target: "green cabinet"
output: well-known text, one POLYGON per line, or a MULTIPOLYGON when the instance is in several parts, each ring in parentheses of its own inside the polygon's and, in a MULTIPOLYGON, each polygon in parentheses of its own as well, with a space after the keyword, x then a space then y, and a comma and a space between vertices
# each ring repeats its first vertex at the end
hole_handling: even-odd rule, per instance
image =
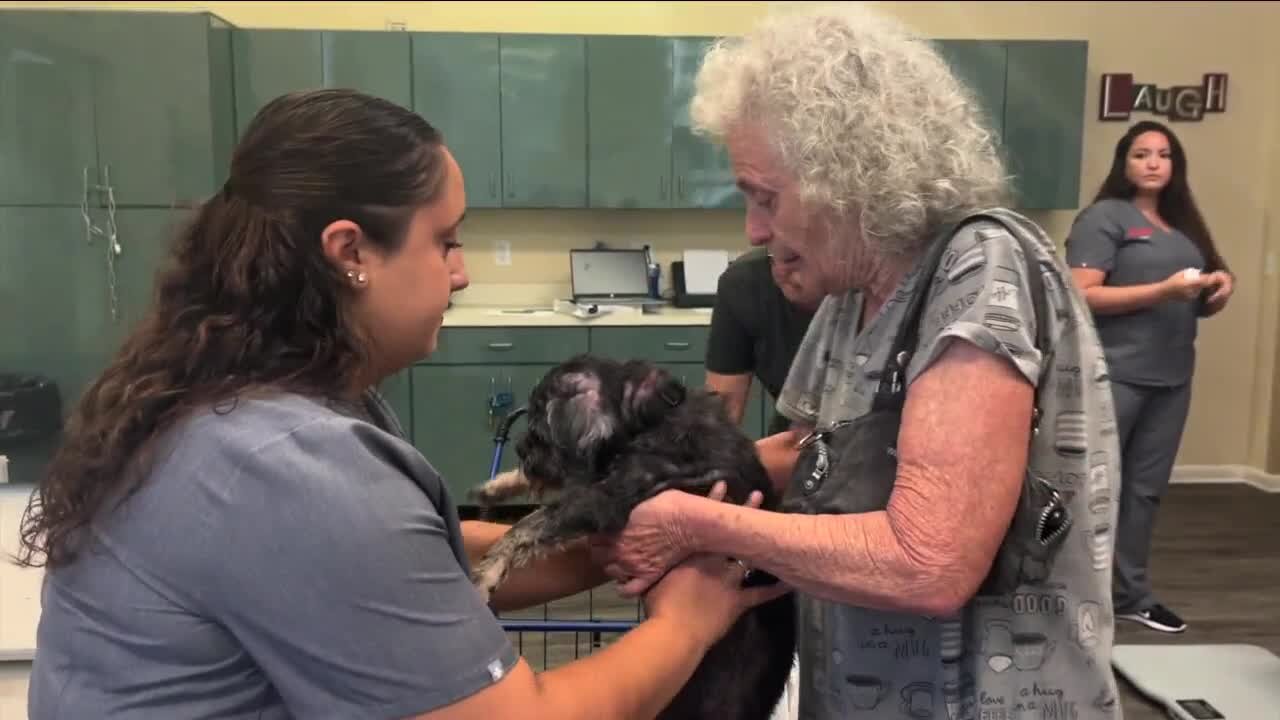
MULTIPOLYGON (((88 186, 110 186, 116 204, 165 207, 201 201, 222 183, 234 138, 230 28, 212 15, 172 13, 51 12, 40 10, 0 10, 0 148, 5 152, 0 167, 0 204, 80 205, 88 186)), ((88 192, 89 203, 106 205, 106 193, 88 192)))
MULTIPOLYGON (((0 207, 0 338, 0 372, 45 376, 59 388, 64 414, 70 410, 89 383, 93 381, 109 359, 109 346, 106 299, 106 246, 100 238, 87 245, 84 223, 78 208, 38 207, 0 207)), ((56 446, 56 437, 50 441, 3 449, 11 462, 9 473, 12 483, 37 482, 56 446)))
POLYGON ((324 87, 322 72, 322 35, 321 31, 257 29, 238 29, 233 31, 233 47, 237 133, 241 135, 261 108, 274 98, 290 92, 324 87))
POLYGON ((673 91, 674 95, 672 172, 675 185, 673 206, 681 208, 745 208, 744 200, 736 185, 736 179, 728 155, 723 146, 695 133, 690 115, 690 105, 694 94, 696 78, 704 56, 712 41, 710 38, 674 38, 673 42, 673 91))
POLYGON ((37 207, 0 207, 0 320, 0 371, 48 375, 58 383, 66 403, 78 396, 104 364, 109 351, 107 246, 100 237, 88 243, 82 218, 77 208, 37 207))
POLYGON ((411 38, 413 90, 413 109, 443 133, 445 143, 463 170, 468 207, 495 208, 502 206, 502 134, 499 78, 500 56, 498 35, 492 34, 434 33, 414 33, 411 38))
POLYGON ((587 148, 586 67, 585 38, 580 36, 504 35, 500 41, 503 189, 504 207, 539 208, 581 208, 587 206, 587 148))
MULTIPOLYGON (((121 252, 113 253, 107 237, 86 235, 85 221, 78 208, 38 207, 0 207, 0 307, 5 308, 0 314, 0 372, 33 373, 51 377, 59 386, 64 414, 69 413, 80 395, 101 373, 150 307, 156 272, 169 249, 180 212, 159 208, 121 208, 114 217, 115 238, 121 252)), ((11 474, 15 482, 34 481, 53 450, 52 444, 5 451, 15 460, 17 470, 11 474)), ((107 233, 113 225, 108 211, 90 208, 90 222, 107 233)))
POLYGON ((324 31, 322 35, 322 78, 325 87, 354 89, 398 104, 406 108, 412 108, 412 96, 410 36, 403 32, 359 31, 324 31))
MULTIPOLYGON (((513 408, 525 405, 532 389, 552 366, 588 349, 589 341, 587 328, 560 327, 540 328, 518 327, 452 327, 442 329, 438 349, 427 361, 412 368, 410 382, 413 443, 443 476, 456 503, 469 504, 468 491, 487 480, 494 449, 495 424, 490 419, 488 400, 496 392, 512 392, 513 408)), ((517 462, 513 446, 506 447, 502 469, 512 469, 517 462)), ((513 428, 512 442, 525 430, 523 420, 513 428)))
MULTIPOLYGON (((478 364, 446 366, 419 365, 412 369, 413 443, 444 479, 456 504, 472 504, 468 497, 470 490, 488 480, 495 447, 494 439, 495 427, 490 418, 487 401, 493 391, 511 390, 517 406, 523 405, 532 389, 552 365, 478 364)), ((505 448, 501 470, 514 469, 518 460, 512 443, 505 448)), ((523 421, 512 429, 513 442, 523 431, 523 421)))
POLYGON ((947 39, 934 42, 936 47, 953 72, 973 93, 982 110, 987 125, 999 138, 1004 133, 1007 54, 1006 45, 1003 41, 983 40, 947 39))
POLYGON ((224 182, 234 140, 232 88, 231 37, 228 28, 211 16, 168 13, 87 13, 84 18, 89 30, 85 48, 96 54, 95 115, 101 183, 111 187, 116 205, 165 207, 202 202, 224 182))
MULTIPOLYGON (((590 351, 594 354, 620 359, 642 358, 657 363, 688 387, 704 388, 706 373, 704 362, 709 330, 708 326, 665 326, 661 327, 604 327, 591 329, 590 351)), ((758 382, 753 382, 741 423, 744 433, 755 440, 761 437, 764 429, 761 390, 758 382)))
POLYGON ((591 329, 591 353, 620 360, 640 358, 656 362, 677 363, 702 363, 705 356, 708 328, 704 326, 663 326, 659 327, 600 327, 591 329))
POLYGON ((588 350, 588 336, 586 328, 557 327, 545 328, 523 327, 453 327, 442 329, 437 349, 425 363, 435 365, 482 364, 554 364, 588 350))
POLYGON ((107 319, 109 326, 110 349, 114 351, 145 317, 152 304, 159 272, 166 262, 177 233, 186 217, 184 211, 155 208, 124 208, 116 212, 117 240, 120 250, 108 275, 108 285, 104 303, 108 310, 107 319))
POLYGON ((353 89, 386 99, 406 107, 412 107, 412 68, 409 36, 404 33, 357 31, 330 31, 255 29, 237 29, 233 31, 233 46, 237 135, 242 134, 259 110, 270 101, 286 93, 327 87, 353 89))
MULTIPOLYGON (((410 379, 395 379, 384 384, 384 391, 405 425, 411 425, 414 444, 444 477, 457 504, 471 505, 466 493, 487 479, 494 451, 494 424, 490 421, 488 401, 494 392, 511 391, 514 407, 524 406, 532 389, 553 366, 583 352, 621 359, 640 358, 652 361, 689 387, 703 387, 706 373, 703 363, 708 326, 645 327, 452 327, 443 329, 438 350, 428 360, 413 367, 410 379), (411 397, 408 411, 396 405, 411 397)), ((763 389, 754 382, 742 423, 743 432, 752 439, 763 437, 767 412, 763 389)), ((513 447, 526 427, 523 420, 514 425, 500 470, 513 468, 518 460, 513 447)))
MULTIPOLYGON (((762 391, 758 382, 753 382, 746 401, 742 418, 739 425, 744 435, 753 440, 757 440, 764 436, 765 424, 763 420, 765 416, 761 397, 762 391)), ((702 363, 681 362, 673 363, 659 363, 660 366, 688 388, 701 388, 705 386, 706 369, 702 363)))
POLYGON ((1008 56, 1004 130, 1004 144, 1014 182, 1018 207, 1030 209, 1073 209, 1079 206, 1082 142, 1087 64, 1087 43, 1074 41, 1010 41, 1006 43, 1008 56))
POLYGON ((86 177, 97 178, 97 146, 94 116, 95 56, 83 47, 87 29, 78 13, 41 11, 37 12, 0 12, 0 205, 79 205, 86 195, 86 177))
POLYGON ((407 368, 383 380, 377 389, 391 407, 405 433, 405 439, 412 442, 413 412, 412 378, 413 368, 407 368))
POLYGON ((638 36, 592 36, 587 39, 588 88, 589 205, 593 208, 671 208, 672 182, 673 45, 667 38, 638 36))

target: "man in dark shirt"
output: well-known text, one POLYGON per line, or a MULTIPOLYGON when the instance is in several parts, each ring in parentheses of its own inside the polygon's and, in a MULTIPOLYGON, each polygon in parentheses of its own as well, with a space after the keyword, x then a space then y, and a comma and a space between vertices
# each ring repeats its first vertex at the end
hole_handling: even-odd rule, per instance
MULTIPOLYGON (((734 261, 720 277, 712 318, 705 365, 707 370, 706 387, 724 396, 731 418, 741 423, 753 377, 758 378, 771 397, 776 398, 787 376, 792 360, 823 297, 820 291, 800 285, 791 277, 778 272, 769 255, 761 249, 747 252, 734 261)), ((773 409, 767 435, 785 431, 790 423, 773 409)))

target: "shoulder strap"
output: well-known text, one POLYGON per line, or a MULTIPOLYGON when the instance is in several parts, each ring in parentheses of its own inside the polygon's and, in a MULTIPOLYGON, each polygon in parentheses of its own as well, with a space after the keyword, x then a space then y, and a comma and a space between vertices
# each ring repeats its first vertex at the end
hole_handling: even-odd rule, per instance
POLYGON ((918 276, 903 319, 880 377, 873 405, 875 411, 902 405, 902 394, 905 372, 912 353, 917 346, 919 325, 936 270, 958 226, 947 226, 929 248, 917 269, 918 276))
MULTIPOLYGON (((1051 315, 1047 312, 1041 265, 1035 256, 1034 249, 1022 238, 1031 231, 1014 213, 1009 217, 999 210, 971 214, 958 224, 946 228, 930 249, 920 267, 920 275, 908 304, 907 311, 881 375, 874 402, 874 408, 879 410, 901 405, 906 369, 917 346, 919 326, 934 275, 945 251, 957 231, 964 226, 979 219, 987 219, 998 223, 1005 227, 1022 248, 1025 265, 1025 272, 1035 314, 1036 346, 1042 355, 1040 378, 1044 378, 1051 361, 1052 349, 1050 338, 1051 315)), ((1040 415, 1039 401, 1037 398, 1034 414, 1037 427, 1040 415)))

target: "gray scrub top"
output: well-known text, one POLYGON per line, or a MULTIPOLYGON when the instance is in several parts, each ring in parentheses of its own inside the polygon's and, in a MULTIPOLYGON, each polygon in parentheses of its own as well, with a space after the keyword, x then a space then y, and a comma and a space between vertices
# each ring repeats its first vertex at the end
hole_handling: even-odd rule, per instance
POLYGON ((331 404, 294 394, 241 398, 230 412, 201 411, 179 423, 159 444, 154 465, 136 494, 92 523, 77 563, 47 573, 29 696, 31 720, 62 718, 398 719, 447 705, 496 683, 518 660, 503 631, 470 583, 457 513, 438 474, 405 438, 387 404, 371 395, 367 414, 338 412, 331 404))
MULTIPOLYGON (((1189 237, 1174 228, 1166 231, 1152 223, 1129 200, 1107 199, 1094 203, 1076 218, 1066 244, 1066 262, 1072 268, 1093 268, 1107 273, 1105 284, 1109 286, 1127 286, 1160 282, 1186 268, 1205 269, 1205 257, 1189 237)), ((1196 340, 1202 299, 1169 299, 1150 307, 1122 314, 1095 315, 1094 320, 1108 360, 1112 379, 1133 384, 1156 386, 1176 386, 1190 381, 1194 370, 1196 340)))

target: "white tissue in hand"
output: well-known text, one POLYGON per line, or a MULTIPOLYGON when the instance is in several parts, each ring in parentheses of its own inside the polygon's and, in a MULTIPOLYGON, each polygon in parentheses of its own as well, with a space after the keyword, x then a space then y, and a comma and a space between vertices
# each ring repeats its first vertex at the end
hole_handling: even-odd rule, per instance
POLYGON ((1193 280, 1198 279, 1201 273, 1198 269, 1194 268, 1187 268, 1184 272, 1184 277, 1189 280, 1193 280))

